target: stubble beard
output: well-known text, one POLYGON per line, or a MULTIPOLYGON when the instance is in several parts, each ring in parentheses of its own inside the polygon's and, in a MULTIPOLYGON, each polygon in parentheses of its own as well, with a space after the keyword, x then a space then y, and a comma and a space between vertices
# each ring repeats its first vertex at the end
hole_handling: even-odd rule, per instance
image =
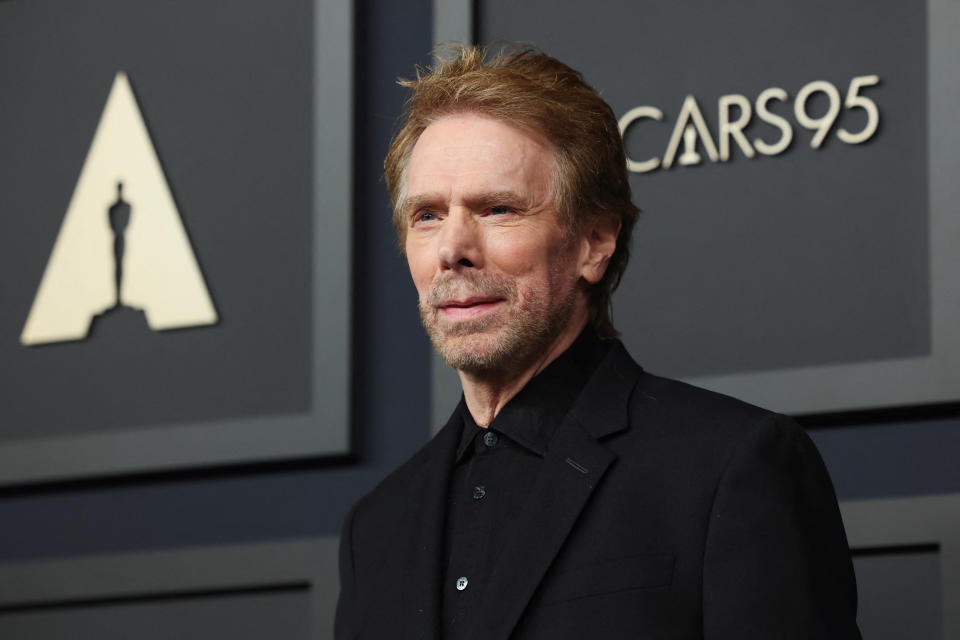
POLYGON ((507 377, 526 368, 547 349, 571 317, 577 293, 576 285, 569 286, 569 290, 556 291, 560 268, 551 273, 551 285, 543 284, 521 291, 515 282, 492 275, 464 272, 433 283, 427 301, 420 300, 421 320, 436 350, 450 366, 469 375, 487 377, 507 377), (504 299, 506 308, 473 320, 451 322, 444 319, 437 305, 444 300, 472 296, 495 297, 504 299))

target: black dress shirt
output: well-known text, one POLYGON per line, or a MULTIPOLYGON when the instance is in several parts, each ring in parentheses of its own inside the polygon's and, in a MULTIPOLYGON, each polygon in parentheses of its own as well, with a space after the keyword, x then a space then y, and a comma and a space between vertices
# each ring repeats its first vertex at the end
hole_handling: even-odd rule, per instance
POLYGON ((496 611, 477 611, 485 585, 498 569, 499 550, 511 524, 526 506, 529 488, 534 485, 553 434, 608 349, 609 343, 601 340, 588 327, 570 347, 511 399, 487 428, 478 427, 463 401, 459 407, 463 428, 448 492, 445 534, 446 560, 442 585, 443 631, 447 640, 453 640, 466 636, 477 617, 498 615, 496 611))

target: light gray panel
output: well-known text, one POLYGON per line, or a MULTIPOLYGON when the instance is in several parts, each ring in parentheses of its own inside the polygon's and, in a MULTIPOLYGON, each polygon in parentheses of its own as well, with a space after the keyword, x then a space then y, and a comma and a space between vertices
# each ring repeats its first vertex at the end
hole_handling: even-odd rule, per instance
POLYGON ((914 553, 904 553, 855 556, 854 561, 858 591, 858 623, 863 637, 872 640, 940 640, 944 638, 942 627, 940 560, 937 552, 914 553))
POLYGON ((431 423, 432 429, 431 433, 435 433, 443 427, 462 396, 462 389, 459 378, 455 370, 446 363, 434 349, 431 355, 431 374, 432 378, 431 393, 431 423))
POLYGON ((305 640, 309 639, 310 603, 307 590, 261 594, 224 595, 195 599, 149 601, 121 604, 99 604, 0 614, 0 636, 7 640, 126 640, 133 638, 140 640, 209 640, 213 638, 229 638, 233 640, 261 640, 268 637, 283 640, 305 640))
POLYGON ((82 640, 107 637, 288 638, 326 639, 332 636, 334 610, 339 589, 337 567, 338 540, 334 537, 255 544, 91 556, 0 564, 0 637, 21 640, 52 637, 82 640), (127 633, 135 629, 149 629, 143 633, 127 633))
POLYGON ((473 38, 473 17, 474 5, 473 0, 435 0, 433 4, 433 41, 435 45, 444 42, 452 42, 471 43, 473 38))
POLYGON ((960 494, 841 502, 840 507, 849 543, 852 549, 882 549, 891 547, 936 546, 940 549, 935 560, 912 557, 897 561, 895 556, 869 558, 867 564, 857 563, 864 573, 863 580, 871 583, 865 587, 867 610, 865 621, 869 624, 881 624, 888 613, 880 610, 887 598, 903 600, 911 605, 904 608, 905 624, 914 625, 922 632, 941 630, 944 640, 960 640, 960 563, 960 494), (916 581, 917 598, 937 592, 940 601, 925 605, 908 593, 915 585, 911 582, 900 582, 901 577, 916 581), (938 562, 939 590, 931 582, 934 562, 938 562), (921 622, 928 615, 934 615, 935 610, 940 612, 940 622, 921 622))

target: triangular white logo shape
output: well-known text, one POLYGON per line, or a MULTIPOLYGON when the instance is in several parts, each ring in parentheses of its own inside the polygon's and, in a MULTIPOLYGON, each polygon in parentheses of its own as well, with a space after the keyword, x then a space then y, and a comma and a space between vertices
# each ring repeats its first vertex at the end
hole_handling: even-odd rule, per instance
POLYGON ((88 333, 92 318, 118 303, 143 310, 151 330, 161 330, 213 324, 219 320, 126 74, 118 71, 21 336, 24 345, 84 339, 88 333), (118 299, 115 282, 114 235, 107 213, 118 200, 118 186, 122 184, 122 198, 131 208, 129 223, 124 232, 123 277, 118 299))

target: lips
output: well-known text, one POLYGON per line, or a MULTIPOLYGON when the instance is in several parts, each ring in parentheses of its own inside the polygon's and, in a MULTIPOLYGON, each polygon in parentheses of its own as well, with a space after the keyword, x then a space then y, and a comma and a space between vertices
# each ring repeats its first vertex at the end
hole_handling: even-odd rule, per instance
POLYGON ((504 302, 503 298, 491 296, 475 296, 460 300, 450 300, 444 301, 437 305, 438 308, 443 315, 449 318, 470 318, 487 312, 504 302))
POLYGON ((441 309, 454 308, 468 308, 481 305, 487 305, 502 301, 502 298, 490 296, 491 297, 481 297, 476 296, 461 300, 455 300, 442 302, 438 305, 441 309))

